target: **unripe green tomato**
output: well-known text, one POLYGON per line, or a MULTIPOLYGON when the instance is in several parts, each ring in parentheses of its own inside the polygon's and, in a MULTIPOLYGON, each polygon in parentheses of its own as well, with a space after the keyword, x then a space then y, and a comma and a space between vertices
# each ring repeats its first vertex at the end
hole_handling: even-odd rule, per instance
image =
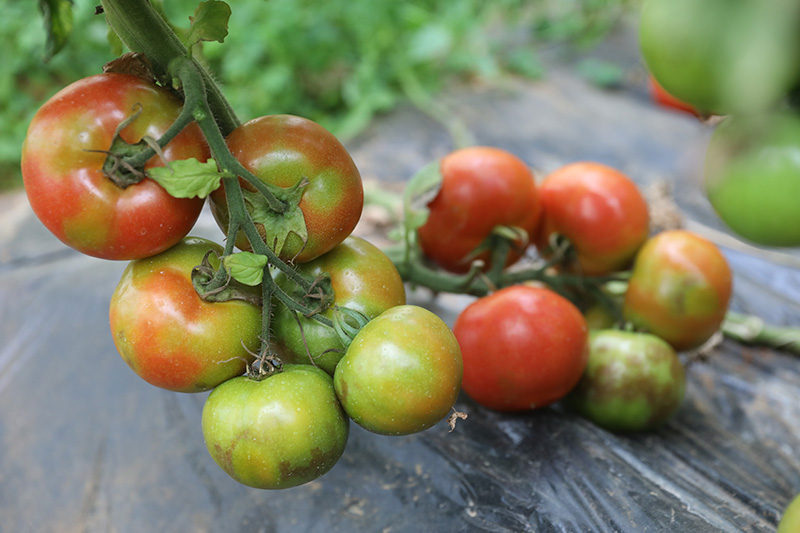
POLYGON ((800 532, 800 493, 792 501, 785 510, 778 526, 777 533, 795 533, 800 532))
POLYGON ((719 216, 734 232, 755 243, 770 246, 800 246, 800 160, 797 156, 800 151, 800 116, 790 113, 729 117, 720 123, 713 134, 707 150, 704 172, 705 185, 709 201, 719 216))
MULTIPOLYGON (((391 260, 378 248, 360 237, 350 236, 345 241, 329 252, 309 262, 297 265, 297 271, 312 280, 326 273, 330 275, 330 280, 334 293, 333 305, 345 307, 372 319, 391 307, 405 304, 405 290, 403 281, 391 260)), ((313 319, 300 316, 283 304, 277 303, 274 308, 272 345, 284 363, 314 364, 332 375, 339 360, 343 357, 345 349, 335 330, 320 323, 313 319)), ((275 276, 275 281, 279 287, 290 293, 296 292, 297 284, 281 272, 275 276)), ((335 311, 332 306, 320 314, 333 320, 335 311)))
POLYGON ((451 410, 460 391, 463 374, 463 364, 459 345, 451 330, 437 315, 421 307, 410 305, 392 307, 372 320, 359 331, 336 368, 334 378, 336 393, 348 415, 365 429, 382 435, 405 435, 425 430, 443 419, 451 410))
POLYGON ((235 480, 248 486, 265 489, 279 489, 297 486, 318 478, 330 470, 343 454, 349 434, 349 421, 335 395, 331 377, 320 369, 307 365, 284 365, 281 371, 260 381, 243 376, 226 381, 211 392, 205 403, 202 414, 202 429, 207 448, 214 461, 235 480))
POLYGON ((647 67, 661 86, 673 96, 704 112, 723 114, 761 110, 773 105, 786 95, 800 77, 800 3, 793 0, 646 0, 642 7, 639 30, 641 51, 647 67))
POLYGON ((681 405, 685 392, 685 371, 674 349, 666 342, 651 334, 613 330, 591 331, 589 342, 590 350, 588 362, 583 375, 576 386, 565 399, 566 405, 599 426, 613 431, 632 432, 654 429, 669 420, 681 405))

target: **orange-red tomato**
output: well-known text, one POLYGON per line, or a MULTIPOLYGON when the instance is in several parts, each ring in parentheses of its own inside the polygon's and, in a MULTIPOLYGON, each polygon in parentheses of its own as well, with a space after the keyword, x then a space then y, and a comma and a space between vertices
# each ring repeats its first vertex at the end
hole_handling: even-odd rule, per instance
POLYGON ((693 106, 675 97, 663 88, 652 75, 649 75, 649 83, 651 96, 654 102, 663 107, 691 114, 698 118, 701 117, 701 113, 693 106))

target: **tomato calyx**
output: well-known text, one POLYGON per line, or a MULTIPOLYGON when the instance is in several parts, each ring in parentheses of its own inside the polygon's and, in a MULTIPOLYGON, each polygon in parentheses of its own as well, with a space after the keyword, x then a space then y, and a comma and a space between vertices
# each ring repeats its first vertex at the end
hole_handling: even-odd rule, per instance
POLYGON ((222 302, 234 300, 241 300, 260 307, 262 303, 262 297, 246 285, 236 280, 224 266, 216 268, 212 265, 211 257, 215 258, 217 263, 220 264, 220 259, 214 251, 210 251, 205 254, 202 263, 193 269, 191 275, 192 284, 200 298, 209 302, 222 302))
POLYGON ((283 371, 284 364, 279 357, 265 350, 265 352, 258 356, 248 367, 247 374, 247 378, 254 381, 261 381, 279 373, 283 371))

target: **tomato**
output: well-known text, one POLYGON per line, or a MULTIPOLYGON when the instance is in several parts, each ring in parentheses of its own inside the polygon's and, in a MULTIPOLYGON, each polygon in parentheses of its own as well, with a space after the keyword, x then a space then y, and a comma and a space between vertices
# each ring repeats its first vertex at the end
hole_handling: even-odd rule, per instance
POLYGON ((628 176, 609 166, 591 162, 577 162, 561 167, 547 176, 540 185, 539 190, 543 216, 536 243, 541 253, 546 255, 552 233, 557 233, 570 241, 577 255, 577 264, 573 268, 587 275, 601 275, 624 269, 628 267, 639 248, 649 236, 649 216, 647 203, 637 186, 628 176))
POLYGON ((685 230, 664 231, 647 241, 637 256, 631 274, 623 305, 623 315, 635 326, 661 337, 679 351, 691 349, 700 345, 719 329, 726 314, 732 290, 732 273, 725 257, 712 242, 685 230))
MULTIPOLYGON (((472 253, 487 240, 497 226, 509 226, 523 229, 531 239, 538 223, 539 211, 538 195, 533 174, 524 162, 509 152, 494 147, 471 147, 452 152, 440 161, 440 170, 442 178, 441 188, 428 206, 430 213, 425 224, 418 229, 419 243, 425 255, 433 260, 443 268, 452 272, 467 272, 473 260, 480 259, 490 266, 490 252, 472 253)), ((517 240, 507 260, 506 267, 520 258, 527 243, 517 240)))
POLYGON ((386 435, 405 435, 425 430, 445 418, 454 405, 460 390, 463 368, 459 346, 450 328, 434 313, 418 306, 404 305, 390 308, 364 326, 357 334, 336 368, 334 376, 335 391, 345 410, 354 421, 371 432, 386 435))
POLYGON ((470 304, 457 318, 453 329, 462 350, 464 365, 463 391, 479 404, 498 411, 519 411, 540 408, 559 400, 575 386, 584 370, 588 355, 586 322, 577 307, 565 298, 546 288, 524 285, 515 285, 500 290, 470 304))
MULTIPOLYGON (((134 76, 108 73, 87 77, 68 86, 56 94, 37 111, 30 124, 22 150, 22 171, 25 189, 33 210, 45 226, 65 244, 88 255, 106 259, 127 260, 154 255, 172 246, 189 233, 200 213, 205 200, 198 198, 173 198, 157 182, 147 179, 123 189, 104 175, 102 169, 116 129, 119 124, 136 113, 137 105, 141 105, 141 114, 121 131, 121 136, 127 143, 136 143, 145 135, 158 139, 168 128, 181 111, 181 101, 167 90, 134 76)), ((210 152, 197 124, 191 124, 164 148, 164 157, 169 161, 190 158, 206 161, 210 152)), ((164 166, 161 158, 155 155, 145 167, 164 166)))
POLYGON ((110 306, 110 327, 117 350, 134 372, 147 382, 158 387, 179 392, 198 392, 208 390, 226 380, 243 373, 247 363, 254 359, 250 353, 260 349, 261 310, 258 306, 239 300, 213 303, 202 300, 194 289, 191 278, 191 269, 200 264, 208 250, 222 254, 221 246, 205 239, 188 237, 170 249, 155 256, 132 261, 126 268, 112 296, 110 306))
POLYGON ((800 160, 796 157, 800 147, 800 115, 786 113, 763 115, 729 117, 720 123, 711 137, 706 156, 704 178, 708 199, 719 216, 734 232, 754 243, 772 246, 800 246, 800 160))
POLYGON ((800 494, 798 494, 790 503, 785 510, 782 516, 776 533, 795 533, 800 530, 800 494))
POLYGON ((668 92, 656 81, 651 73, 648 77, 649 85, 651 96, 654 102, 660 106, 669 109, 688 113, 696 117, 700 118, 702 115, 695 107, 675 97, 668 92))
POLYGON ((646 0, 642 7, 639 29, 641 52, 648 69, 669 94, 704 112, 715 114, 744 113, 763 109, 778 102, 800 78, 800 5, 794 0, 702 0, 646 0))
POLYGON ((597 425, 613 431, 630 432, 654 429, 669 420, 679 408, 685 395, 685 370, 673 348, 663 340, 651 334, 612 330, 591 331, 589 343, 590 351, 587 366, 578 384, 565 398, 566 405, 597 425))
MULTIPOLYGON (((287 115, 272 115, 254 119, 240 126, 228 136, 227 143, 232 153, 244 167, 265 183, 285 188, 292 187, 305 178, 309 183, 302 196, 299 207, 303 215, 308 235, 305 242, 295 233, 290 233, 279 253, 280 258, 300 263, 309 261, 331 250, 351 234, 361 216, 363 205, 363 186, 358 169, 344 146, 327 130, 315 122, 299 117, 287 115)), ((224 187, 209 196, 212 213, 223 231, 227 231, 229 217, 224 187)), ((259 222, 259 212, 267 207, 249 202, 248 208, 262 237, 273 248, 274 237, 270 228, 259 222)), ((251 246, 241 231, 235 242, 240 249, 251 250, 251 246)), ((255 189, 240 178, 243 188, 249 192, 255 189)))
MULTIPOLYGON (((362 238, 351 236, 333 250, 310 262, 298 265, 297 271, 309 279, 316 279, 325 273, 329 274, 335 297, 334 304, 321 315, 333 320, 336 306, 344 307, 362 314, 370 320, 389 308, 406 303, 404 283, 394 264, 381 250, 362 238)), ((273 329, 273 348, 285 363, 303 363, 316 365, 333 375, 336 365, 344 354, 345 348, 334 330, 312 319, 299 316, 295 319, 294 312, 284 305, 277 303, 274 308, 273 329)), ((297 294, 297 285, 282 273, 275 276, 276 284, 288 293, 302 298, 303 294, 297 294)))
POLYGON ((349 436, 349 421, 335 395, 331 377, 320 369, 307 365, 284 365, 281 371, 259 381, 243 376, 228 380, 213 390, 207 399, 202 412, 202 430, 207 448, 214 461, 236 481, 249 486, 264 489, 280 489, 294 487, 316 479, 329 471, 342 456, 349 436))

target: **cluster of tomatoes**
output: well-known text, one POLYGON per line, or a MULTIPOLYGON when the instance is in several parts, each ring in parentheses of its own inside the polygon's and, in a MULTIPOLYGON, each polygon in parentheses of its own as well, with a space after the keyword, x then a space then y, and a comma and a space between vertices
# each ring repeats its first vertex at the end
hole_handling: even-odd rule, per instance
POLYGON ((407 304, 404 283, 390 259, 374 245, 351 234, 364 207, 361 177, 349 154, 334 136, 313 121, 286 115, 261 117, 242 124, 225 138, 226 149, 257 181, 229 177, 207 194, 214 216, 228 236, 228 247, 189 235, 205 202, 204 194, 171 194, 148 176, 151 168, 165 165, 177 172, 177 161, 193 159, 202 164, 226 155, 211 149, 209 139, 193 120, 176 135, 169 130, 180 116, 183 102, 171 91, 149 80, 127 74, 103 73, 80 80, 64 88, 41 107, 32 119, 22 152, 23 179, 32 209, 51 232, 70 247, 97 258, 129 261, 110 301, 110 328, 118 352, 136 374, 152 385, 176 392, 211 391, 203 408, 202 429, 209 453, 228 474, 244 484, 262 488, 287 488, 315 479, 331 469, 344 452, 351 419, 371 431, 385 435, 402 435, 425 430, 449 415, 462 385, 462 362, 459 346, 450 328, 431 311, 407 304), (234 242, 241 250, 266 251, 255 282, 235 274, 234 242), (300 189, 299 201, 277 216, 261 188, 300 189), (302 232, 275 233, 282 217, 301 221, 302 232), (151 156, 143 150, 165 136, 170 139, 151 156), (131 163, 139 152, 148 155, 140 169, 131 163))
POLYGON ((797 94, 800 89, 800 3, 796 0, 746 0, 731 3, 725 0, 645 0, 641 11, 640 38, 642 54, 653 79, 654 98, 665 105, 685 109, 701 117, 715 115, 726 117, 716 127, 708 147, 703 174, 708 200, 723 221, 736 233, 755 244, 770 246, 800 246, 800 163, 795 155, 800 148, 800 118, 797 107, 797 94))
MULTIPOLYGON (((682 402, 685 386, 684 366, 676 353, 698 348, 722 326, 731 294, 732 274, 724 256, 712 242, 685 230, 670 230, 651 235, 647 202, 633 181, 618 170, 598 163, 578 162, 561 167, 537 183, 530 169, 518 157, 497 148, 474 147, 457 150, 441 160, 439 190, 428 206, 428 219, 417 229, 419 245, 426 259, 457 277, 477 265, 483 275, 472 278, 489 292, 469 305, 455 321, 454 332, 462 350, 464 367, 463 390, 478 404, 504 412, 537 409, 560 400, 597 424, 616 431, 635 431, 654 428, 670 418, 682 402), (492 253, 504 246, 507 253, 502 258, 492 253), (524 266, 533 255, 533 267, 524 266)), ((400 268, 415 282, 414 276, 415 269, 400 268)), ((476 293, 468 281, 463 292, 476 293)))

